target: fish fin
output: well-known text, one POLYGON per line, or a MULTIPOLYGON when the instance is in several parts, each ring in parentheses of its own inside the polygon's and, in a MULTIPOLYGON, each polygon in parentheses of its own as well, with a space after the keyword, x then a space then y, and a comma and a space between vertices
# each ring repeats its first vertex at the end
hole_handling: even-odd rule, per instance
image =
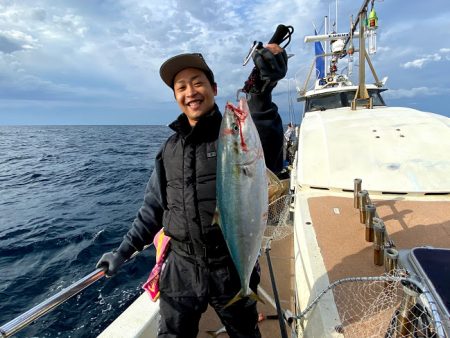
POLYGON ((241 299, 249 297, 247 298, 249 298, 255 301, 258 301, 264 304, 266 304, 265 303, 262 298, 259 297, 256 293, 252 291, 250 295, 246 296, 242 296, 242 290, 241 290, 223 307, 224 309, 233 304, 241 299))
POLYGON ((218 208, 216 207, 213 217, 212 222, 212 224, 219 224, 220 226, 220 214, 218 208))
POLYGON ((223 307, 224 309, 238 301, 243 298, 244 298, 241 294, 241 289, 227 304, 223 307))

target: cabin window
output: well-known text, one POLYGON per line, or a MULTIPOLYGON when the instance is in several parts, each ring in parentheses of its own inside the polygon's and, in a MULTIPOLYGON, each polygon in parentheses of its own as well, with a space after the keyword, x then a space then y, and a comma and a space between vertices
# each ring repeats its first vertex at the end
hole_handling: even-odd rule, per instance
MULTIPOLYGON (((353 99, 355 95, 356 91, 348 91, 344 92, 337 92, 324 94, 311 97, 306 99, 305 106, 305 112, 316 111, 338 108, 345 107, 350 107, 353 99)), ((373 98, 373 106, 385 106, 384 101, 380 94, 380 90, 368 90, 369 95, 373 98)))

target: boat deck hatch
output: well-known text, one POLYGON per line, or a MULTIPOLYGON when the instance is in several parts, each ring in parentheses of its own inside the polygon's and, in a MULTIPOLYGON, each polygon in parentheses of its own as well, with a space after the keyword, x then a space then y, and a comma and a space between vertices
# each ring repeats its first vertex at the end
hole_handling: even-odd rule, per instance
POLYGON ((422 275, 436 298, 441 300, 440 306, 448 318, 450 311, 450 287, 449 289, 450 281, 450 249, 432 248, 422 247, 412 249, 410 255, 410 259, 420 275, 422 275))

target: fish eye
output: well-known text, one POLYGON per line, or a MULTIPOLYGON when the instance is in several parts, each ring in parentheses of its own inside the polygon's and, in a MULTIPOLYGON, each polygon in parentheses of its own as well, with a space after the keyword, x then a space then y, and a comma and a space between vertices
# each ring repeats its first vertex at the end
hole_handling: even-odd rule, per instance
POLYGON ((238 131, 239 129, 238 125, 234 123, 232 124, 232 128, 234 131, 238 131))

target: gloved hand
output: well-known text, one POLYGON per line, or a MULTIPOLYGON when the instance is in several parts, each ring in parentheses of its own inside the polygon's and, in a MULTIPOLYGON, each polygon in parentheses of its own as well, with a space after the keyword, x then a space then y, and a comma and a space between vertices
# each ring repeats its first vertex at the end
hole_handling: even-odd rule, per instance
POLYGON ((284 78, 287 72, 287 55, 284 49, 275 44, 269 44, 262 48, 256 49, 252 56, 255 66, 244 85, 242 89, 243 93, 259 94, 263 93, 266 94, 270 93, 280 79, 284 78))
POLYGON ((270 81, 270 83, 276 83, 286 75, 287 71, 287 62, 288 58, 286 53, 284 49, 275 44, 269 44, 264 48, 256 49, 252 56, 255 66, 259 70, 260 74, 260 79, 264 81, 270 81))
POLYGON ((112 252, 108 252, 104 254, 103 255, 98 262, 96 266, 96 268, 101 268, 105 269, 105 274, 108 278, 109 277, 113 276, 122 265, 125 261, 125 259, 118 251, 114 250, 112 252))

